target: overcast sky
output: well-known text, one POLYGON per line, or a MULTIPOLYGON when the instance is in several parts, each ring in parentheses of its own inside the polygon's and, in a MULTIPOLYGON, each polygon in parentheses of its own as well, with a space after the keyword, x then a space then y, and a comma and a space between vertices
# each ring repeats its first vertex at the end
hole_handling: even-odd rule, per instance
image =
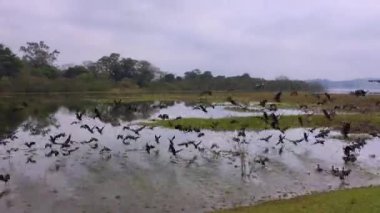
POLYGON ((162 70, 180 74, 192 69, 210 70, 215 74, 232 75, 248 73, 252 76, 271 78, 282 75, 298 79, 326 78, 333 79, 346 79, 362 77, 380 77, 380 2, 376 0, 309 0, 255 0, 125 0, 0 0, 0 41, 16 52, 27 41, 35 41, 44 40, 48 45, 61 51, 57 64, 80 63, 86 60, 94 60, 113 52, 119 52, 122 56, 148 60, 162 70))

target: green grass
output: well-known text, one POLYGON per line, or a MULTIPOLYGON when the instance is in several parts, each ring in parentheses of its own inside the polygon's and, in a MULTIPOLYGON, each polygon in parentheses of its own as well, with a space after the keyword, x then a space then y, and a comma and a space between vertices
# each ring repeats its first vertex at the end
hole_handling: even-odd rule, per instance
MULTIPOLYGON (((16 97, 20 98, 27 97, 42 97, 46 96, 50 97, 71 96, 77 96, 83 99, 100 103, 110 103, 115 99, 121 99, 125 102, 146 101, 176 101, 199 102, 224 102, 230 96, 237 101, 245 104, 249 102, 257 102, 265 99, 272 102, 275 93, 271 92, 249 92, 227 91, 214 91, 212 96, 200 96, 198 91, 181 91, 159 92, 141 89, 129 89, 127 90, 114 90, 107 92, 62 92, 40 93, 0 93, 0 101, 4 98, 16 97)), ((344 94, 336 94, 332 95, 332 101, 327 102, 321 106, 317 105, 317 102, 326 98, 323 95, 318 99, 310 93, 305 93, 301 92, 296 96, 291 96, 288 92, 283 92, 282 101, 278 106, 282 108, 297 107, 302 104, 306 104, 311 108, 332 108, 336 106, 342 106, 347 104, 351 104, 360 108, 354 111, 378 112, 380 109, 380 95, 374 95, 363 97, 356 97, 352 95, 344 94)))
POLYGON ((375 213, 380 212, 380 204, 379 200, 380 194, 380 187, 368 187, 366 188, 359 188, 335 191, 324 193, 302 196, 286 200, 269 201, 252 207, 241 207, 234 209, 216 211, 219 213, 359 213, 375 213))
MULTIPOLYGON (((173 128, 177 125, 181 125, 184 127, 188 127, 206 129, 212 129, 217 131, 234 130, 245 128, 255 130, 271 129, 269 125, 265 124, 261 117, 233 117, 229 118, 212 119, 194 118, 186 118, 178 120, 158 120, 149 125, 168 127, 169 128, 173 128)), ((338 115, 331 121, 327 120, 323 115, 315 115, 308 118, 304 118, 304 127, 330 127, 339 130, 343 122, 351 122, 351 128, 352 132, 370 132, 380 130, 380 114, 345 114, 343 115, 338 115)), ((292 128, 301 127, 298 121, 298 116, 282 116, 280 119, 280 124, 281 128, 287 127, 292 128)))

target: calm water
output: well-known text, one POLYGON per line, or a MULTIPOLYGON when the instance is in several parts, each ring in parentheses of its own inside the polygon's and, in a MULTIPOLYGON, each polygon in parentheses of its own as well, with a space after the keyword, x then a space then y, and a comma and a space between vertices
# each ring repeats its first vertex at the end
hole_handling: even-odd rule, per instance
MULTIPOLYGON (((239 136, 237 131, 217 132, 202 130, 204 136, 199 138, 197 132, 185 133, 171 129, 146 127, 137 134, 123 127, 128 126, 133 130, 142 127, 135 122, 155 118, 160 114, 167 113, 171 117, 221 117, 259 115, 261 109, 257 108, 257 112, 238 112, 227 110, 224 105, 219 105, 205 113, 184 103, 165 103, 165 108, 154 107, 157 103, 130 103, 116 107, 110 103, 100 105, 88 103, 45 105, 32 105, 16 111, 4 106, 3 130, 12 131, 17 138, 13 140, 3 139, 10 142, 0 148, 0 174, 10 173, 11 178, 8 183, 0 185, 0 209, 4 212, 202 212, 242 205, 254 204, 260 201, 278 198, 286 198, 315 191, 321 191, 344 187, 360 186, 380 183, 380 144, 378 139, 369 139, 366 146, 358 153, 358 160, 354 164, 344 165, 342 158, 345 142, 328 137, 324 145, 313 145, 318 129, 311 133, 304 129, 289 129, 284 136, 290 140, 302 139, 304 131, 309 133, 309 142, 303 142, 296 145, 286 140, 283 146, 283 154, 279 154, 280 145, 276 145, 280 132, 272 130, 246 132, 246 137, 239 136), (326 171, 319 173, 315 172, 316 164, 320 164, 323 169, 329 170, 332 165, 352 169, 352 174, 343 182, 326 171), (65 132, 65 137, 57 139, 56 143, 62 143, 71 135, 70 147, 62 149, 58 144, 50 148, 45 148, 50 136, 65 132), (102 135, 94 129, 94 134, 79 126, 84 125, 104 127, 102 135), (173 143, 176 150, 183 149, 175 156, 168 152, 169 139, 175 136, 173 143), (87 111, 81 122, 72 124, 76 119, 75 113, 78 109, 87 111), (127 140, 125 144, 116 136, 120 134, 139 137, 136 141, 127 140), (187 141, 201 142, 197 150, 192 144, 187 147, 178 145, 187 141), (100 109, 102 119, 94 118, 93 107, 100 109), (264 167, 254 161, 265 157, 269 160, 264 167), (45 156, 53 149, 59 151, 59 156, 45 156), (156 147, 148 153, 144 150, 147 143, 156 147), (24 143, 32 141, 37 143, 29 149, 24 143), (62 156, 69 149, 78 149, 67 156, 62 156), (259 139, 270 135, 274 135, 266 142, 259 139), (99 140, 89 143, 83 143, 93 137, 99 140), (160 135, 159 145, 155 141, 155 135, 160 135), (243 142, 237 142, 232 138, 240 138, 243 142), (106 146, 110 151, 99 151, 106 146), (7 152, 13 148, 19 150, 7 152)), ((297 110, 281 110, 279 114, 293 114, 302 113, 297 110)), ((330 135, 340 135, 336 131, 330 135)))

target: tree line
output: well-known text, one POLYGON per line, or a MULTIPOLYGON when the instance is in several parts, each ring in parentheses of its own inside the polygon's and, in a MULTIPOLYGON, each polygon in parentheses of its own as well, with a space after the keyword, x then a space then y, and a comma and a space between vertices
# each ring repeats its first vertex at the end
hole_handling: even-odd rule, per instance
POLYGON ((141 88, 155 90, 188 90, 192 91, 209 90, 229 90, 252 91, 298 90, 315 91, 324 90, 319 84, 300 81, 294 81, 284 78, 270 81, 260 78, 254 78, 247 74, 232 77, 220 76, 214 76, 211 71, 202 71, 198 69, 186 72, 183 76, 177 76, 171 73, 167 73, 163 72, 157 67, 145 60, 138 60, 131 58, 125 58, 117 53, 111 53, 110 55, 101 57, 95 62, 86 62, 80 65, 74 65, 64 68, 54 65, 60 53, 57 49, 52 49, 43 41, 37 42, 27 42, 26 45, 20 47, 21 57, 17 56, 11 49, 0 43, 0 92, 54 92, 77 91, 107 91, 115 88, 120 89, 141 88))

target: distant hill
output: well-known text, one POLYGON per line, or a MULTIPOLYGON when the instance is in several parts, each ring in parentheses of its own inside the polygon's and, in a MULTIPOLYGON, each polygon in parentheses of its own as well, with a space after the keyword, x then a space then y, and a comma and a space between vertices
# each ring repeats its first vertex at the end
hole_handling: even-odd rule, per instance
POLYGON ((380 83, 377 83, 369 82, 369 80, 375 80, 373 79, 367 78, 365 79, 357 79, 342 81, 333 81, 324 79, 320 79, 310 80, 310 82, 313 82, 321 84, 324 88, 328 90, 335 89, 339 89, 352 90, 359 89, 380 91, 380 83))

